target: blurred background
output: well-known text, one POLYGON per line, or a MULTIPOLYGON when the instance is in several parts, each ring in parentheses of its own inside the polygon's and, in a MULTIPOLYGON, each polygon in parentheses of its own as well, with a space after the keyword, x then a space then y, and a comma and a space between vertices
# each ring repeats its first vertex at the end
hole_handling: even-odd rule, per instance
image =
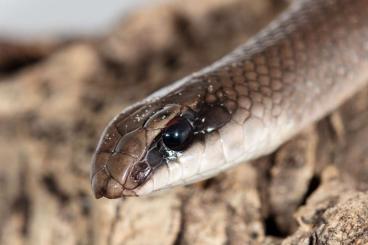
POLYGON ((0 0, 0 36, 10 38, 33 39, 38 39, 48 36, 65 36, 63 37, 78 35, 96 35, 104 33, 111 29, 114 24, 117 24, 118 20, 123 16, 136 9, 144 6, 156 4, 165 0, 136 0, 132 1, 112 0, 107 1, 89 0, 65 0, 61 1, 57 0, 0 0))
POLYGON ((155 90, 202 68, 210 64, 250 38, 284 10, 290 1, 282 0, 93 0, 0 0, 0 245, 99 244, 171 245, 194 244, 262 244, 277 245, 281 244, 322 243, 329 239, 341 239, 341 232, 348 231, 353 238, 368 231, 367 194, 359 191, 367 188, 368 178, 368 90, 363 91, 331 116, 310 128, 270 156, 258 160, 251 164, 243 164, 204 183, 178 188, 153 196, 120 200, 94 199, 90 184, 90 160, 103 129, 110 120, 124 108, 144 98, 155 90))
MULTIPOLYGON (((249 164, 230 172, 231 178, 221 176, 209 184, 178 188, 155 196, 122 200, 95 199, 90 186, 90 161, 98 140, 106 124, 124 108, 144 98, 152 92, 213 62, 246 40, 268 23, 286 6, 283 1, 265 0, 185 0, 94 1, 80 0, 0 0, 0 240, 1 244, 83 244, 222 244, 226 240, 231 244, 241 241, 263 241, 269 234, 264 233, 266 229, 276 234, 283 234, 296 228, 295 222, 284 222, 279 232, 266 223, 260 207, 260 195, 253 195, 263 178, 256 178, 255 171, 249 164)), ((292 217, 288 215, 279 213, 281 217, 292 217)), ((307 179, 304 183, 306 189, 309 183, 307 179)))
POLYGON ((95 199, 90 186, 90 161, 103 128, 121 110, 160 88, 211 63, 245 41, 275 17, 285 6, 278 1, 268 0, 185 0, 94 1, 80 0, 0 0, 0 239, 0 244, 36 244, 178 244, 196 240, 196 244, 221 244, 224 239, 237 241, 260 240, 265 238, 262 214, 253 210, 260 210, 258 196, 241 194, 256 192, 257 180, 250 165, 244 165, 241 175, 217 182, 234 188, 221 191, 214 185, 183 187, 155 196, 122 200, 95 199), (248 218, 235 226, 232 218, 225 219, 224 211, 233 216, 235 208, 248 218), (245 192, 238 192, 236 183, 248 175, 245 192), (203 219, 195 216, 204 214, 209 217, 203 219), (223 226, 223 232, 219 232, 217 225, 223 226), (224 237, 229 233, 234 234, 233 238, 224 237), (228 204, 225 200, 231 200, 231 210, 228 204), (197 229, 206 231, 198 234, 197 229))

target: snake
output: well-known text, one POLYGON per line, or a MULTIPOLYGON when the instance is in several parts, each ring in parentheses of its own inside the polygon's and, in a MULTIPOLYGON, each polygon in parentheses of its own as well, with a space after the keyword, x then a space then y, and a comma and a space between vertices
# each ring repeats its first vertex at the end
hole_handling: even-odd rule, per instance
POLYGON ((360 90, 364 89, 368 81, 368 0, 293 0, 290 5, 264 28, 231 52, 212 64, 173 83, 155 92, 144 99, 126 108, 112 119, 103 132, 101 136, 92 159, 91 170, 91 187, 96 198, 104 197, 111 199, 132 196, 144 196, 178 186, 186 185, 210 178, 241 163, 250 161, 271 153, 306 127, 330 113, 360 90))

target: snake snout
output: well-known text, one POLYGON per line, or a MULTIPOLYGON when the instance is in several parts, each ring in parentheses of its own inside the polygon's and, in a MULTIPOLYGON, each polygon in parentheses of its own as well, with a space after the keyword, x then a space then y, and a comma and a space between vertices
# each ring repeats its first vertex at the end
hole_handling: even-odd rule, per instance
POLYGON ((132 191, 124 188, 124 184, 128 175, 129 175, 132 164, 136 159, 128 155, 120 153, 108 154, 110 153, 97 153, 92 161, 92 166, 95 166, 91 177, 92 187, 95 197, 98 198, 105 197, 110 199, 119 198, 125 196, 131 196, 136 194, 132 191))
POLYGON ((98 198, 105 197, 111 199, 117 198, 121 197, 124 189, 122 185, 112 178, 111 177, 106 170, 107 169, 103 169, 98 172, 92 177, 92 187, 95 197, 98 198))

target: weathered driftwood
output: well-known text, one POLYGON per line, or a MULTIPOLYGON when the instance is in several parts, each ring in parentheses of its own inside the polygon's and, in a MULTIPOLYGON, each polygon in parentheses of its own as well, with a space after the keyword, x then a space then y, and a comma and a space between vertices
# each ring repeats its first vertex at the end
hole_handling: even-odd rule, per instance
POLYGON ((0 44, 0 180, 0 244, 7 244, 353 244, 368 244, 368 144, 368 90, 363 91, 331 115, 293 139, 272 155, 238 167, 208 181, 149 197, 118 200, 94 199, 90 190, 89 175, 89 161, 102 128, 113 115, 129 104, 142 98, 159 87, 210 63, 245 40, 270 21, 284 6, 275 1, 210 0, 202 1, 192 0, 139 12, 126 20, 108 37, 93 43, 78 41, 55 48, 13 46, 10 53, 8 45, 0 44), (11 63, 27 56, 37 57, 30 62, 11 63))

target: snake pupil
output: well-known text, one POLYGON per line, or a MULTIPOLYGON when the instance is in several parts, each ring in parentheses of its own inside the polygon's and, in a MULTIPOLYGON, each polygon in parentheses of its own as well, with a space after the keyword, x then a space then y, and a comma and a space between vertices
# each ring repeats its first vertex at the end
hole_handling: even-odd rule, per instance
POLYGON ((184 118, 176 118, 172 120, 174 121, 170 123, 169 122, 169 127, 165 129, 162 138, 165 145, 165 146, 174 151, 180 151, 185 150, 186 147, 188 147, 192 140, 193 136, 193 129, 190 123, 184 118))

